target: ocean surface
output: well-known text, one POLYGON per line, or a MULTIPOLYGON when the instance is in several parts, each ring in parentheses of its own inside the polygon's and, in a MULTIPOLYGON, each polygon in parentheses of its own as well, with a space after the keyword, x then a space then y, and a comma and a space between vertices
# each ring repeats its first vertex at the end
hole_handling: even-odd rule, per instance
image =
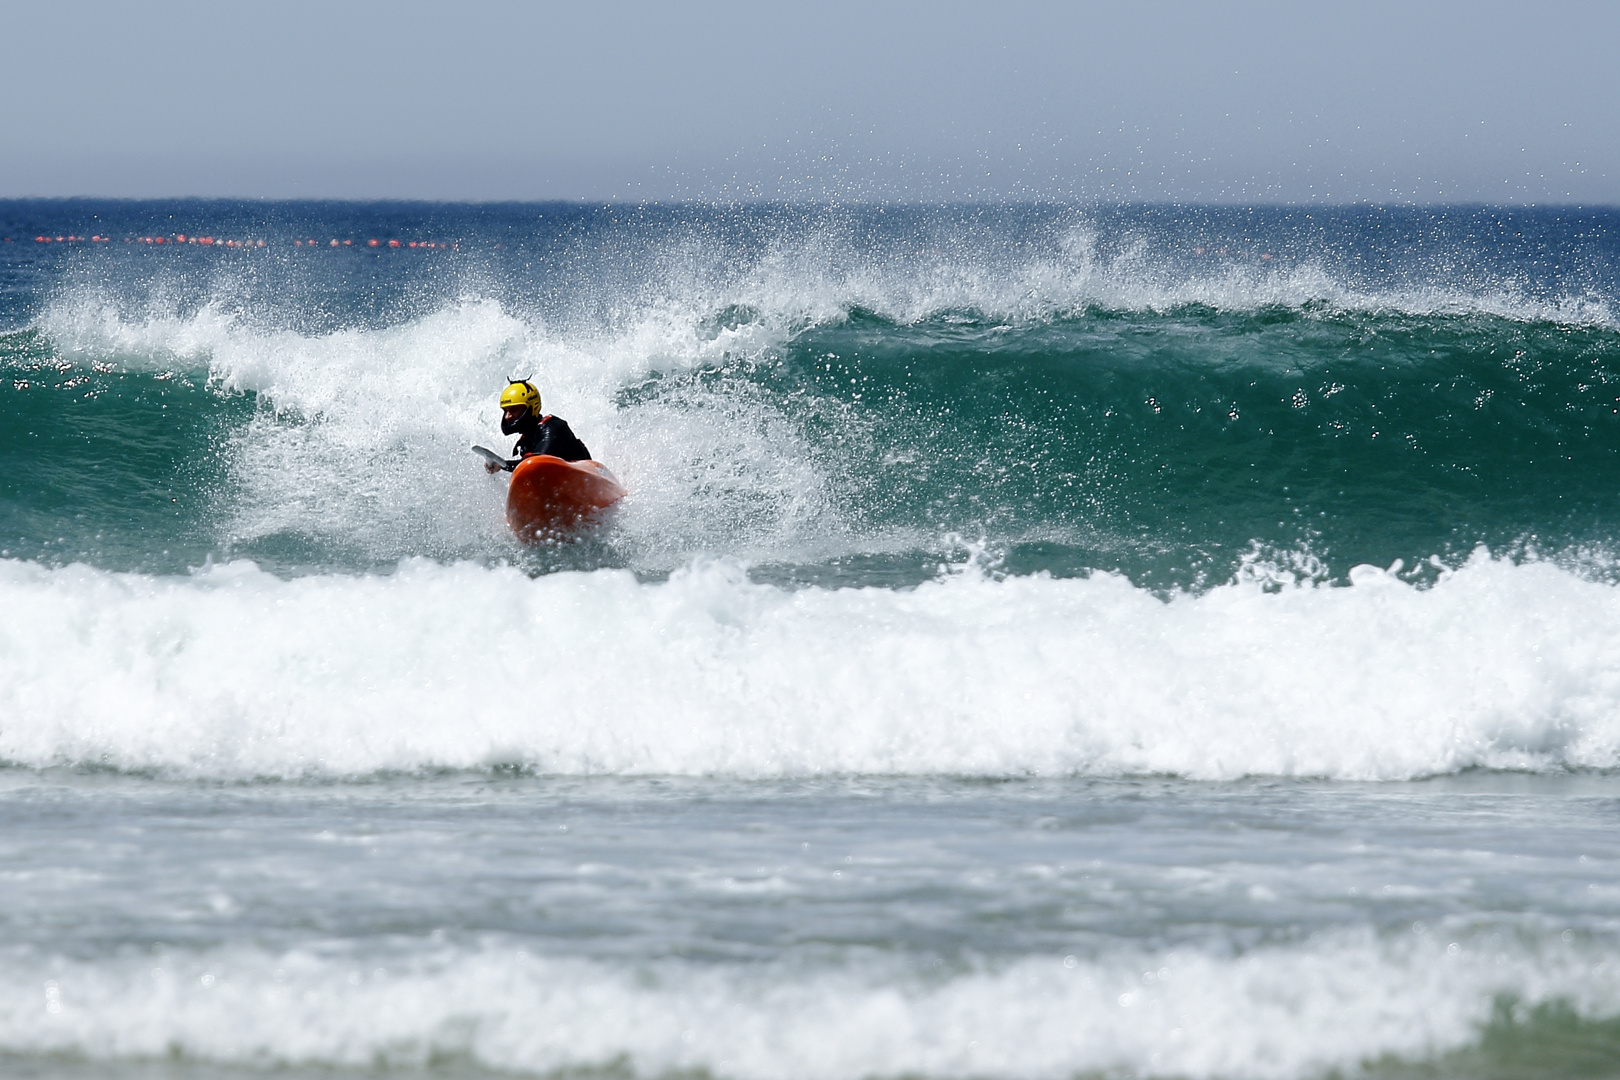
POLYGON ((1620 212, 1611 209, 506 205, 0 201, 0 1075, 44 1080, 400 1077, 736 1080, 1320 1080, 1620 1077, 1620 212), (485 474, 471 444, 507 449, 495 399, 509 377, 529 378, 632 494, 582 534, 522 547, 503 523, 504 477, 485 474))

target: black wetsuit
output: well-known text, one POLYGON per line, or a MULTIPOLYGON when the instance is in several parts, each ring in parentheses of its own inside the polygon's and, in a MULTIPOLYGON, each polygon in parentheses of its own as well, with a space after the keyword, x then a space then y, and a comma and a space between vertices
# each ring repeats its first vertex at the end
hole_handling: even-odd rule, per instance
POLYGON ((508 472, 524 457, 539 454, 551 455, 567 461, 589 460, 592 456, 585 445, 574 435, 566 421, 558 417, 548 415, 523 432, 513 450, 517 458, 506 466, 508 472))

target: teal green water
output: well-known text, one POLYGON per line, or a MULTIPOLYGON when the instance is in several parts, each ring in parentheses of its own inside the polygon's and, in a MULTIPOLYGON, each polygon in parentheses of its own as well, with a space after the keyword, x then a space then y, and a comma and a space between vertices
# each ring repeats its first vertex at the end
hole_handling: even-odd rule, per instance
POLYGON ((850 491, 866 521, 888 525, 924 520, 1007 544, 1009 565, 1021 569, 1120 568, 1146 582, 1186 584, 1189 572, 1224 580, 1248 542, 1311 550, 1339 573, 1355 563, 1455 559, 1475 547, 1536 543, 1555 551, 1612 537, 1620 509, 1620 336, 1613 330, 1478 315, 1428 316, 1272 307, 1238 314, 1189 305, 1162 314, 1098 310, 1024 327, 964 314, 904 328, 858 313, 845 323, 808 332, 790 345, 787 361, 761 377, 777 393, 836 399, 865 437, 852 446, 830 432, 827 440, 853 462, 850 491))
MULTIPOLYGON (((1143 584, 1181 587, 1228 578, 1252 546, 1313 554, 1333 576, 1358 563, 1458 561, 1477 545, 1558 553, 1608 545, 1620 519, 1620 331, 1486 314, 1411 314, 1274 306, 1236 313, 1187 304, 1165 312, 1098 309, 1012 323, 967 310, 904 323, 859 309, 802 328, 765 347, 679 371, 646 373, 611 394, 625 426, 731 402, 725 431, 700 433, 726 453, 735 429, 773 423, 813 470, 838 521, 834 547, 809 559, 793 544, 776 560, 787 577, 914 577, 947 533, 986 543, 1011 572, 1121 569, 1143 584)), ((20 557, 162 571, 237 550, 284 558, 287 565, 366 564, 342 536, 243 536, 233 531, 238 462, 255 413, 275 403, 211 382, 204 359, 163 354, 79 357, 40 328, 0 336, 6 428, 0 434, 0 546, 20 557)), ((446 520, 418 553, 505 557, 509 550, 481 535, 467 543, 446 520)), ((726 521, 701 534, 704 548, 726 550, 726 521)), ((638 558, 607 546, 587 556, 610 564, 638 558)), ((311 422, 295 410, 271 421, 285 430, 311 422)))
POLYGON ((0 392, 7 421, 0 433, 0 514, 7 526, 1 545, 11 557, 39 558, 52 562, 81 560, 135 569, 165 569, 197 558, 218 544, 217 525, 210 520, 228 479, 224 460, 228 438, 252 414, 252 401, 213 392, 193 373, 136 373, 76 366, 63 360, 36 331, 20 331, 0 337, 0 352, 8 377, 0 392))

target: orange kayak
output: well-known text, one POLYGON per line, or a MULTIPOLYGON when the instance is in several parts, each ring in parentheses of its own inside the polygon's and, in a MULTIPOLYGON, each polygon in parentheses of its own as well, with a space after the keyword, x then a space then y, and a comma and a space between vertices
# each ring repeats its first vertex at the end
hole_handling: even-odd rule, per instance
POLYGON ((519 462, 512 473, 508 494, 506 513, 508 524, 521 540, 529 542, 573 527, 621 499, 627 492, 605 466, 593 460, 571 462, 549 455, 532 455, 519 462))

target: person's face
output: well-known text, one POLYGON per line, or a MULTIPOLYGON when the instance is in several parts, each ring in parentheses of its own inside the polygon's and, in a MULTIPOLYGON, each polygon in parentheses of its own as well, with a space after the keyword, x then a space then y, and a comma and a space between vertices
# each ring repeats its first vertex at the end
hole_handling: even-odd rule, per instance
POLYGON ((523 416, 526 410, 526 406, 520 405, 508 406, 503 411, 503 420, 508 424, 514 423, 523 416))

